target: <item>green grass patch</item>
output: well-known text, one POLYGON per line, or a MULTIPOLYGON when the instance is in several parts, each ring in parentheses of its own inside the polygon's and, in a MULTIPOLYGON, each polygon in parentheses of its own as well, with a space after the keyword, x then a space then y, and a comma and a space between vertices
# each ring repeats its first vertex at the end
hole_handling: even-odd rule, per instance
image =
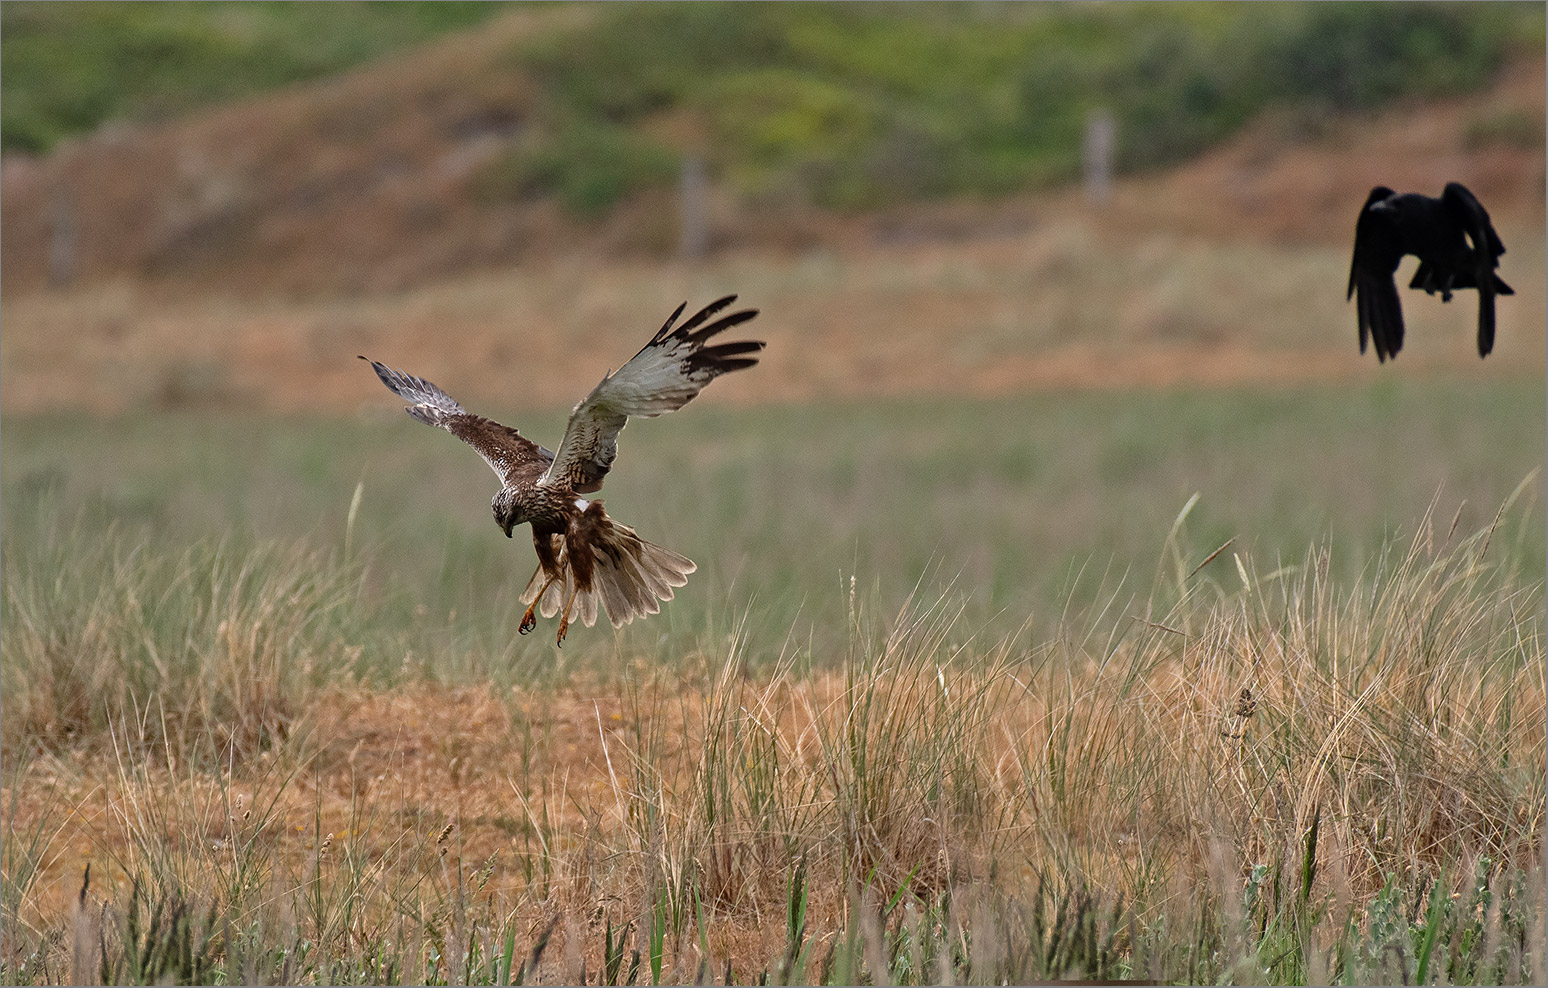
MULTIPOLYGON (((459 642, 494 668, 580 662, 607 665, 615 647, 666 655, 693 652, 702 633, 749 621, 755 662, 771 661, 793 624, 833 643, 845 620, 835 591, 853 577, 894 606, 921 584, 972 587, 970 620, 1051 621, 1066 604, 1093 604, 1106 576, 1149 580, 1174 517, 1198 493, 1179 535, 1185 555, 1197 561, 1227 540, 1260 558, 1298 558, 1311 542, 1331 537, 1335 574, 1359 575, 1387 539, 1411 537, 1434 501, 1435 524, 1479 528, 1543 458, 1542 381, 1380 380, 1362 384, 1276 390, 1045 394, 994 400, 907 401, 742 410, 696 404, 671 418, 631 423, 603 493, 610 512, 652 540, 694 558, 701 568, 662 613, 614 635, 610 629, 574 632, 560 657, 545 634, 517 637, 518 595, 536 565, 525 527, 507 542, 492 521, 489 504, 498 482, 476 456, 445 434, 394 415, 377 422, 195 414, 6 420, 0 489, 6 556, 27 559, 76 529, 86 547, 105 533, 170 558, 208 541, 298 539, 342 557, 352 497, 362 487, 349 547, 375 627, 426 637, 419 655, 459 642)), ((1544 576, 1543 519, 1527 512, 1500 537, 1528 580, 1544 576)), ((518 414, 487 410, 553 447, 562 434, 563 413, 518 414)), ((482 676, 485 665, 439 664, 439 677, 482 676)))

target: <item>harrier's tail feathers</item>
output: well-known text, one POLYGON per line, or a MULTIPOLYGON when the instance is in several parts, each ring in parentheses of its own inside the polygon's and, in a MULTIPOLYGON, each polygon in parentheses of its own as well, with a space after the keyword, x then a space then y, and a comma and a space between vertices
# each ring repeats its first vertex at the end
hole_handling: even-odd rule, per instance
MULTIPOLYGON (((607 517, 598 501, 575 524, 585 526, 584 542, 593 556, 589 584, 580 588, 575 605, 578 619, 589 626, 595 622, 600 607, 616 629, 638 617, 659 613, 661 601, 673 600, 675 588, 683 586, 696 567, 692 561, 670 550, 641 539, 634 530, 607 517)), ((570 549, 582 541, 566 539, 570 549)), ((572 579, 573 568, 567 567, 566 580, 572 579)))
POLYGON ((540 566, 519 598, 526 605, 536 600, 541 617, 550 618, 559 613, 572 593, 576 594, 570 620, 592 627, 603 612, 615 628, 660 611, 660 602, 673 600, 676 588, 684 586, 697 564, 678 553, 641 539, 633 529, 613 521, 602 512, 600 502, 594 502, 582 523, 587 525, 586 539, 593 561, 590 585, 578 588, 568 554, 571 540, 566 537, 557 557, 562 576, 551 582, 540 566))
POLYGON ((675 595, 674 588, 684 586, 690 574, 696 570, 696 564, 676 552, 643 540, 625 526, 612 525, 612 533, 618 536, 611 541, 610 547, 597 547, 593 592, 600 598, 609 619, 616 629, 638 617, 659 613, 661 601, 671 601, 675 595))
POLYGON ((467 414, 465 409, 449 395, 432 383, 422 378, 391 368, 361 355, 359 359, 368 361, 383 384, 396 394, 412 403, 405 410, 413 417, 429 425, 440 426, 446 416, 467 414))

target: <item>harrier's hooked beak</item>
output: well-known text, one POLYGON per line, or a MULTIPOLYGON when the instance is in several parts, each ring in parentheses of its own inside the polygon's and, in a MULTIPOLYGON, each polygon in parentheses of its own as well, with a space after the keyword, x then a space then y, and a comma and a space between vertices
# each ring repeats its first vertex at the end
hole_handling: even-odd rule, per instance
POLYGON ((506 522, 503 527, 507 538, 512 538, 512 530, 514 526, 512 522, 506 522))

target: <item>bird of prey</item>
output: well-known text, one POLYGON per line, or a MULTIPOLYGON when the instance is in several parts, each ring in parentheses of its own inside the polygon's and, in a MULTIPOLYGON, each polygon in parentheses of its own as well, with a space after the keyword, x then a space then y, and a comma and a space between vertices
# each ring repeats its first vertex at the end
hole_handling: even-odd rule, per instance
POLYGON ((491 502, 495 521, 508 538, 521 523, 530 523, 539 565, 520 600, 529 604, 518 630, 524 635, 535 627, 534 609, 549 618, 563 609, 556 640, 561 646, 573 615, 589 627, 595 624, 599 603, 616 629, 638 616, 659 613, 659 601, 670 601, 697 566, 684 556, 646 541, 605 514, 601 500, 581 497, 599 490, 616 456, 616 439, 630 416, 653 417, 681 408, 719 375, 753 366, 766 343, 754 340, 708 345, 713 337, 755 317, 758 310, 743 310, 709 321, 736 300, 734 295, 720 298, 677 326, 687 302, 679 306, 643 348, 617 371, 609 373, 572 411, 557 454, 520 435, 517 430, 468 412, 435 384, 364 357, 389 389, 409 402, 406 412, 423 423, 444 428, 474 448, 496 473, 503 485, 491 502))
POLYGON ((1475 288, 1479 295, 1477 346, 1482 358, 1491 352, 1495 334, 1495 296, 1515 293, 1495 272, 1504 248, 1486 210, 1465 186, 1451 181, 1438 199, 1415 193, 1398 194, 1383 185, 1372 189, 1359 215, 1346 299, 1357 295, 1357 316, 1361 354, 1365 352, 1368 335, 1374 344, 1379 363, 1396 355, 1403 346, 1404 323, 1394 275, 1403 254, 1414 254, 1421 262, 1408 287, 1441 294, 1442 302, 1449 302, 1454 289, 1475 288))

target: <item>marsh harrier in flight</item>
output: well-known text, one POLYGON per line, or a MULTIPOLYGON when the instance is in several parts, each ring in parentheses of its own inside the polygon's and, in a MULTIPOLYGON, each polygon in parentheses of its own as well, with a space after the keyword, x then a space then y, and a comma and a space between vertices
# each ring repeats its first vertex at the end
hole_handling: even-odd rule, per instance
POLYGON ((1421 261, 1409 287, 1435 294, 1439 290, 1443 302, 1450 302, 1452 291, 1471 287, 1479 292, 1477 343, 1480 358, 1491 353, 1495 334, 1495 296, 1515 293, 1495 272, 1505 249, 1483 206, 1464 185, 1451 181, 1438 199, 1415 193, 1397 194, 1383 185, 1372 189, 1359 215, 1346 299, 1356 295, 1360 350, 1364 354, 1368 337, 1373 341, 1379 362, 1396 355, 1403 346, 1404 322, 1394 275, 1403 254, 1414 254, 1421 261))
POLYGON ((474 448, 504 484, 492 501, 494 519, 509 538, 515 525, 530 523, 539 565, 520 599, 529 605, 519 628, 524 635, 535 627, 534 608, 547 618, 562 610, 556 641, 562 645, 573 614, 588 627, 595 624, 600 603, 615 628, 660 610, 658 601, 670 601, 697 566, 686 557, 646 541, 605 514, 601 500, 581 497, 599 490, 615 458, 617 437, 630 416, 652 417, 681 408, 718 376, 755 365, 765 342, 745 341, 708 345, 713 337, 758 315, 756 310, 743 310, 709 321, 736 300, 731 295, 714 302, 674 328, 687 303, 679 306, 646 345, 616 372, 609 374, 573 409, 557 454, 518 434, 517 430, 469 413, 441 389, 426 380, 368 361, 387 388, 412 403, 405 410, 421 422, 445 429, 474 448))

